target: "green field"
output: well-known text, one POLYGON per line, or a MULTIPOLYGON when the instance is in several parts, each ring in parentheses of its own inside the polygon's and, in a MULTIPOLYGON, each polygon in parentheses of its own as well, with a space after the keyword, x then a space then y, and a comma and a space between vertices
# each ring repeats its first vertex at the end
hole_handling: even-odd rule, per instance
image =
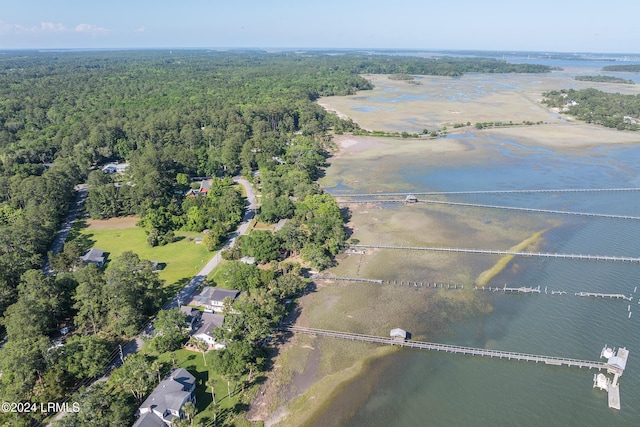
POLYGON ((238 414, 239 410, 247 407, 249 397, 254 395, 259 384, 259 377, 248 389, 246 386, 243 394, 241 384, 234 384, 233 379, 230 384, 230 397, 228 394, 227 381, 204 364, 202 353, 182 349, 174 352, 173 356, 170 352, 161 354, 157 359, 165 365, 172 365, 174 357, 176 365, 189 371, 196 379, 196 388, 195 392, 197 413, 194 425, 213 426, 214 410, 212 402, 211 387, 206 384, 211 377, 214 381, 215 392, 217 407, 217 425, 250 426, 258 425, 246 420, 243 416, 238 414))
POLYGON ((113 229, 103 228, 97 229, 90 226, 80 230, 80 238, 95 247, 108 253, 108 261, 113 261, 125 251, 131 251, 137 254, 140 258, 159 262, 166 265, 164 269, 159 272, 159 277, 165 281, 167 286, 176 291, 186 284, 206 263, 213 255, 201 244, 195 244, 193 239, 202 234, 176 231, 176 236, 182 239, 178 241, 164 246, 150 247, 146 241, 147 236, 143 228, 136 227, 113 229))

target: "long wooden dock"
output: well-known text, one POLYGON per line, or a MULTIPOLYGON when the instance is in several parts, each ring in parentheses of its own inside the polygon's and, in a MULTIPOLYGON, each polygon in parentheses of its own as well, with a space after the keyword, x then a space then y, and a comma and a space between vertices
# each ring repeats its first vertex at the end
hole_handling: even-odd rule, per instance
POLYGON ((540 286, 535 287, 529 287, 523 286, 515 288, 516 287, 509 287, 508 288, 506 284, 502 287, 482 287, 478 288, 478 286, 474 287, 475 290, 481 290, 483 291, 488 290, 494 292, 504 292, 504 293, 508 292, 513 293, 511 292, 524 293, 534 293, 541 294, 540 286))
POLYGON ((609 192, 631 192, 640 191, 640 187, 630 187, 628 188, 603 188, 581 189, 525 189, 503 190, 481 190, 459 191, 426 191, 422 192, 418 191, 408 192, 386 192, 372 193, 332 194, 336 197, 371 197, 394 196, 423 195, 453 195, 496 194, 525 194, 530 193, 534 194, 539 193, 586 193, 609 192))
POLYGON ((552 258, 579 260, 605 261, 626 262, 640 262, 640 258, 635 257, 596 255, 570 254, 552 253, 526 252, 502 250, 480 249, 457 248, 445 247, 425 247, 405 246, 383 245, 352 244, 350 247, 360 249, 384 249, 401 250, 424 251, 458 253, 491 255, 509 255, 525 257, 552 258))
MULTIPOLYGON (((581 216, 602 218, 615 219, 640 220, 639 216, 622 215, 587 212, 556 210, 521 207, 494 205, 445 201, 426 199, 416 199, 410 203, 418 203, 437 204, 453 206, 474 207, 488 209, 508 210, 534 213, 557 214, 562 215, 581 216)), ((403 199, 356 199, 354 200, 338 201, 339 204, 357 204, 380 203, 384 204, 391 203, 408 203, 403 199)))
POLYGON ((345 339, 415 348, 452 353, 520 361, 526 361, 538 363, 543 363, 548 365, 574 367, 601 370, 608 370, 612 367, 606 363, 551 356, 538 355, 514 352, 476 348, 411 340, 399 341, 392 338, 351 333, 299 327, 295 326, 282 326, 280 329, 296 333, 302 333, 320 336, 345 339))
POLYGON ((312 275, 310 279, 324 279, 328 280, 349 281, 371 283, 384 284, 383 280, 377 279, 370 279, 358 277, 346 277, 342 276, 322 275, 312 275))
POLYGON ((623 299, 628 301, 632 301, 633 297, 632 296, 628 296, 621 294, 608 294, 604 293, 584 292, 576 292, 575 294, 576 296, 589 297, 611 298, 614 299, 623 299))

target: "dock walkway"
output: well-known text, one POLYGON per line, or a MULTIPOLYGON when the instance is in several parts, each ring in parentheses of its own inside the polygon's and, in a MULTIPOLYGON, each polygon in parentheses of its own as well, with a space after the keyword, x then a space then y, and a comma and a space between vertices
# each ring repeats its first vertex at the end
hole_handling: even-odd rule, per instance
MULTIPOLYGON (((410 203, 418 203, 437 204, 453 206, 472 207, 491 209, 519 211, 535 213, 558 214, 564 215, 581 216, 602 218, 615 219, 640 220, 639 216, 622 215, 587 212, 556 210, 533 208, 509 206, 457 202, 421 199, 414 199, 410 203)), ((338 201, 339 204, 351 204, 355 203, 359 204, 376 203, 407 203, 406 199, 356 199, 354 200, 338 201)))
POLYGON ((630 301, 634 300, 632 296, 626 296, 622 294, 609 294, 603 293, 583 292, 576 292, 575 295, 578 296, 582 296, 591 297, 589 296, 605 298, 622 299, 629 301, 630 301))
POLYGON ((371 283, 384 284, 383 280, 377 279, 371 279, 356 277, 330 276, 332 275, 312 275, 310 279, 323 279, 330 280, 349 281, 360 282, 371 283))
POLYGON ((557 366, 577 367, 582 368, 602 370, 611 369, 607 363, 575 359, 531 354, 468 347, 443 344, 419 341, 398 341, 391 338, 351 333, 299 327, 295 326, 282 326, 280 329, 296 333, 303 333, 307 334, 368 342, 430 350, 469 355, 521 361, 527 361, 557 366))
POLYGON ((487 290, 495 292, 499 291, 502 292, 533 293, 541 294, 540 286, 534 287, 528 287, 524 286, 518 287, 507 287, 506 284, 502 287, 479 287, 475 286, 474 289, 483 291, 487 290))
POLYGON ((454 248, 446 247, 420 247, 408 246, 378 245, 359 244, 350 246, 351 248, 362 249, 387 249, 402 250, 425 251, 474 254, 493 255, 509 255, 526 257, 555 258, 577 260, 607 261, 624 262, 640 262, 640 258, 620 256, 594 255, 571 254, 551 253, 508 251, 502 250, 480 249, 454 248))
POLYGON ((425 195, 469 195, 480 194, 511 194, 544 193, 586 193, 609 192, 631 192, 640 191, 640 187, 631 187, 627 188, 603 188, 581 189, 526 189, 504 190, 481 190, 459 191, 441 191, 413 192, 391 192, 369 193, 337 194, 331 194, 335 197, 371 197, 394 196, 425 195))

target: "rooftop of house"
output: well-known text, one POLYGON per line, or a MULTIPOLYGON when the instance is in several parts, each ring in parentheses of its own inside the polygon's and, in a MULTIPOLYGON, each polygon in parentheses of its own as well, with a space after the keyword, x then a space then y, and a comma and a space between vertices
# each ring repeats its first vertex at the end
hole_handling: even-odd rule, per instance
POLYGON ((193 328, 195 323, 201 318, 201 312, 197 308, 188 306, 180 306, 180 311, 187 316, 185 320, 191 329, 193 328))
POLYGON ((198 309, 194 307, 186 306, 180 306, 180 310, 183 314, 194 317, 198 315, 200 313, 198 309))
POLYGON ((116 172, 121 173, 125 172, 129 165, 128 163, 123 163, 113 162, 105 165, 102 169, 103 172, 108 173, 114 173, 116 172))
POLYGON ((212 336, 212 331, 217 328, 221 327, 224 321, 224 315, 220 315, 211 313, 204 312, 201 317, 201 326, 194 333, 194 335, 203 334, 210 336, 212 336))
POLYGON ((141 415, 135 422, 132 427, 167 427, 167 424, 159 417, 155 413, 151 412, 148 412, 141 415))
POLYGON ((84 254, 81 258, 82 260, 86 262, 103 263, 105 258, 104 255, 104 251, 101 250, 96 248, 92 248, 84 254))
POLYGON ((210 301, 222 301, 227 297, 233 300, 237 298, 240 293, 240 290, 225 289, 207 286, 203 288, 203 289, 198 295, 194 297, 194 301, 204 304, 209 304, 210 301))
MULTIPOLYGON (((190 396, 195 385, 195 377, 184 369, 180 368, 175 370, 156 387, 140 407, 140 411, 147 409, 151 412, 163 414, 163 417, 169 410, 179 411, 182 405, 190 396)), ((152 422, 152 418, 143 414, 133 426, 140 427, 141 425, 148 426, 153 426, 152 422), (138 424, 144 420, 145 424, 138 424)), ((173 418, 171 415, 165 419, 173 418)))
POLYGON ((133 427, 167 427, 167 423, 166 423, 158 416, 152 412, 146 412, 139 417, 133 425, 133 427))

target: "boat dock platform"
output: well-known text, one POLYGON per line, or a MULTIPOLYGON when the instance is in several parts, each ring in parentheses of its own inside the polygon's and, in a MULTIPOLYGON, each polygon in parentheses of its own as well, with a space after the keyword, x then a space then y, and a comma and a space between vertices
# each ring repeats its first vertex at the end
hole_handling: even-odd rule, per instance
POLYGON ((626 348, 619 348, 617 352, 605 345, 601 353, 601 358, 606 358, 607 362, 581 360, 561 357, 530 354, 506 351, 476 348, 412 340, 404 338, 400 339, 392 333, 391 338, 346 332, 316 329, 285 324, 280 326, 278 330, 320 336, 391 345, 396 345, 434 351, 476 356, 485 356, 502 359, 543 363, 547 365, 573 367, 602 370, 615 376, 611 381, 603 372, 594 376, 594 387, 598 387, 609 392, 609 407, 620 410, 620 402, 618 380, 624 371, 629 352, 626 348))
POLYGON ((621 409, 620 400, 619 379, 624 371, 628 357, 629 351, 625 348, 619 348, 616 353, 614 349, 607 347, 606 344, 601 353, 601 358, 607 358, 607 372, 614 375, 612 380, 602 373, 594 375, 594 388, 597 387, 608 392, 608 404, 609 408, 620 410, 621 409))

